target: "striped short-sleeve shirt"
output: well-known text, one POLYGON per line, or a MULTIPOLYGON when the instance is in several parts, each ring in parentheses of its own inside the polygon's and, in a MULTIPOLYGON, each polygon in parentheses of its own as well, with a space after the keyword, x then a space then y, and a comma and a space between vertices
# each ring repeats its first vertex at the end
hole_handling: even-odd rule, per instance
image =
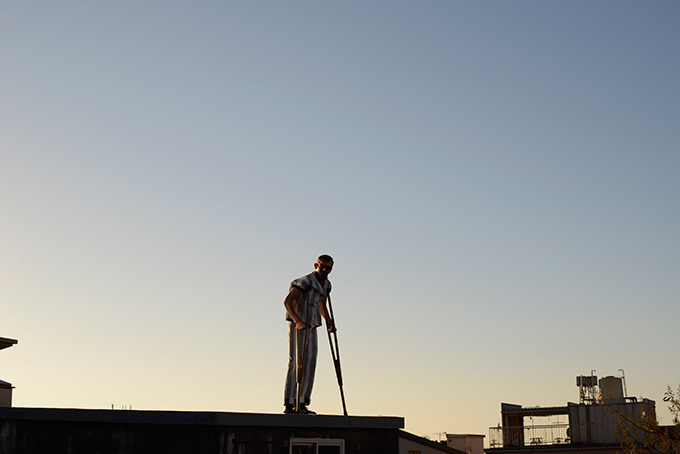
MULTIPOLYGON (((301 293, 300 297, 296 303, 296 311, 301 320, 313 327, 318 327, 322 325, 320 310, 321 304, 331 289, 331 282, 327 279, 322 286, 312 272, 291 282, 290 289, 294 287, 299 289, 301 293), (307 312, 307 306, 309 306, 309 319, 307 312), (309 304, 307 304, 307 298, 309 298, 309 304)), ((291 321, 293 320, 286 313, 286 320, 291 321)))

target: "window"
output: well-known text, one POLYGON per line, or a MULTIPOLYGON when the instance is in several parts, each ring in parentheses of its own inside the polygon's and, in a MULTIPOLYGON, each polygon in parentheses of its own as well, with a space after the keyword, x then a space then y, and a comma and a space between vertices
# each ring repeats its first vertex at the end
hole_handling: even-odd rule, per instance
POLYGON ((291 454, 344 454, 344 439, 296 439, 294 438, 290 440, 291 454))

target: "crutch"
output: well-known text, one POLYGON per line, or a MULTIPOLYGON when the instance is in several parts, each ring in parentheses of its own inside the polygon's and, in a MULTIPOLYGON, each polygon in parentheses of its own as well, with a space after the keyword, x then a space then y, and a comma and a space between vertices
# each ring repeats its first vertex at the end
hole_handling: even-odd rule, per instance
POLYGON ((296 405, 296 411, 300 411, 301 407, 300 403, 302 387, 304 379, 304 365, 306 356, 308 341, 308 337, 309 305, 309 291, 306 291, 305 320, 305 330, 302 353, 300 352, 299 343, 299 335, 297 327, 295 333, 295 341, 297 357, 297 365, 296 384, 297 388, 296 405))
MULTIPOLYGON (((337 337, 337 332, 333 329, 333 340, 331 337, 331 330, 328 325, 328 321, 326 321, 327 331, 331 352, 332 358, 334 363, 336 375, 340 391, 344 417, 348 415, 346 408, 344 393, 343 388, 343 383, 341 367, 339 353, 339 349, 337 337)), ((331 301, 330 294, 329 292, 327 296, 329 310, 332 322, 335 323, 331 301)))

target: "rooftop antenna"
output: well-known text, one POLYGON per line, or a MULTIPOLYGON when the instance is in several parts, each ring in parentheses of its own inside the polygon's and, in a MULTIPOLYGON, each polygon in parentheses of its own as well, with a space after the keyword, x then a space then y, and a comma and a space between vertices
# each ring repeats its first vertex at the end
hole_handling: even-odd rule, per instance
POLYGON ((591 376, 577 376, 577 386, 579 387, 580 401, 581 404, 591 404, 596 402, 596 389, 598 385, 597 380, 597 376, 594 375, 596 371, 591 369, 591 376))

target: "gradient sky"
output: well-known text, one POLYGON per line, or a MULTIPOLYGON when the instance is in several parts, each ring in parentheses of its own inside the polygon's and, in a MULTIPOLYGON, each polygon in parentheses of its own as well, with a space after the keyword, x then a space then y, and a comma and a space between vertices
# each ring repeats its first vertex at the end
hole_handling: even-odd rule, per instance
MULTIPOLYGON (((19 339, 19 345, 1 352, 2 379, 14 384, 14 406, 196 410, 281 413, 287 350, 283 302, 290 280, 310 272, 318 254, 330 253, 337 262, 331 277, 349 414, 404 416, 408 432, 432 436, 437 432, 485 434, 500 421, 500 403, 559 405, 578 401, 577 374, 626 375, 628 394, 660 401, 667 386, 679 384, 678 340, 680 253, 680 125, 680 3, 673 1, 285 1, 5 1, 0 2, 0 270, 1 336, 19 339)), ((320 337, 320 358, 312 408, 319 412, 341 414, 340 398, 325 337, 320 337)))

